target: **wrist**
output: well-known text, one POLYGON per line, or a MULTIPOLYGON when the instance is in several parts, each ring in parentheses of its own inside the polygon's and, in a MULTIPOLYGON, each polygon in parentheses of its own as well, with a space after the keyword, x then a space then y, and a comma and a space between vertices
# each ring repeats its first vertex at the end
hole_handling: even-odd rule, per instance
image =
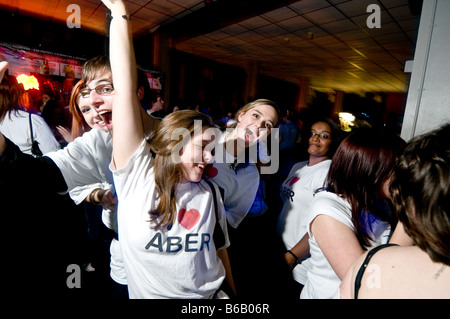
POLYGON ((114 17, 120 17, 126 15, 124 16, 129 16, 129 13, 125 5, 117 5, 119 6, 115 6, 111 11, 111 15, 114 17))
POLYGON ((292 270, 296 267, 299 262, 299 260, 297 256, 290 250, 287 250, 285 254, 286 257, 285 258, 287 262, 290 267, 291 271, 292 270))
POLYGON ((100 193, 102 190, 98 188, 98 189, 93 190, 90 194, 88 198, 90 203, 94 205, 102 205, 99 194, 100 195, 101 195, 100 193))
POLYGON ((292 250, 287 250, 286 253, 291 256, 292 256, 295 261, 298 261, 299 259, 296 254, 291 251, 292 250))

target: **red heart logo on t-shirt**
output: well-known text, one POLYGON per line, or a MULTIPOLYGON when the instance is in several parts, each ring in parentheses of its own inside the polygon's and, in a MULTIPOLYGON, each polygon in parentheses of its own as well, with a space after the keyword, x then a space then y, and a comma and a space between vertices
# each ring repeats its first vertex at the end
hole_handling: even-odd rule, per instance
POLYGON ((181 226, 182 225, 185 229, 189 230, 193 228, 200 218, 200 214, 198 210, 194 209, 187 210, 183 208, 181 208, 178 214, 178 220, 181 226))
POLYGON ((212 178, 216 177, 218 173, 218 172, 217 168, 212 165, 213 164, 208 164, 205 168, 204 174, 209 177, 212 178))
POLYGON ((289 186, 291 186, 296 183, 296 182, 300 180, 300 178, 295 176, 295 177, 292 178, 289 183, 289 186))

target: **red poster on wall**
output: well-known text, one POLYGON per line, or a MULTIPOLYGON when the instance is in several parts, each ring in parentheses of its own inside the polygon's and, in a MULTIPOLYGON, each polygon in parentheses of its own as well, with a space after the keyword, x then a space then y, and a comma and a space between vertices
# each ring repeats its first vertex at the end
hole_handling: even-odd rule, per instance
POLYGON ((12 45, 0 42, 0 60, 5 60, 9 62, 9 74, 15 76, 22 74, 28 75, 33 74, 40 74, 44 76, 56 76, 67 77, 80 80, 82 67, 84 60, 71 57, 66 57, 46 52, 33 51, 32 49, 26 48, 16 45, 12 45))

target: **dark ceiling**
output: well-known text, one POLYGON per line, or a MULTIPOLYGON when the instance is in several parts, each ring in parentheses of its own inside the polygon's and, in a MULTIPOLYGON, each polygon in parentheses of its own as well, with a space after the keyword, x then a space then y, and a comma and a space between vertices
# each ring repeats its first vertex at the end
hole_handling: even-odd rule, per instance
MULTIPOLYGON (((320 90, 339 90, 350 92, 384 91, 389 92, 407 92, 408 76, 404 71, 405 61, 413 59, 422 1, 406 0, 303 0, 299 1, 259 0, 127 0, 136 39, 156 31, 171 35, 173 48, 185 52, 227 64, 245 67, 250 62, 257 64, 261 73, 293 83, 297 83, 306 78, 310 87, 320 90), (376 5, 380 10, 380 28, 370 28, 367 21, 374 21, 373 11, 368 10, 369 5, 376 5)), ((69 4, 77 4, 80 8, 82 29, 100 34, 105 34, 106 7, 98 0, 0 0, 0 9, 64 25, 72 11, 68 10, 69 4)))

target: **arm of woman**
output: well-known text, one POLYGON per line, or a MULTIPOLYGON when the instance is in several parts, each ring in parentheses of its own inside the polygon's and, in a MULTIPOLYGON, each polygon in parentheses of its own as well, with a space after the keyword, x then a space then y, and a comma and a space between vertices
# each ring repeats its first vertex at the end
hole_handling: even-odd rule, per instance
POLYGON ((343 299, 354 299, 354 293, 355 279, 359 269, 363 263, 366 256, 367 256, 367 252, 355 261, 347 272, 342 280, 340 287, 340 298, 343 299))
POLYGON ((309 252, 309 236, 307 232, 298 243, 289 250, 297 257, 295 258, 291 253, 287 252, 285 254, 285 260, 288 265, 292 268, 292 267, 297 260, 300 260, 304 258, 309 252))
POLYGON ((110 58, 114 87, 115 91, 114 104, 112 115, 113 127, 113 162, 116 169, 123 167, 143 141, 144 136, 142 124, 140 107, 137 95, 137 68, 136 64, 129 17, 126 6, 123 1, 115 0, 101 0, 111 10, 112 18, 110 26, 110 58))
POLYGON ((115 210, 116 206, 116 204, 114 196, 109 189, 95 188, 85 199, 85 201, 95 205, 102 205, 106 208, 111 210, 115 210))
POLYGON ((7 185, 11 181, 22 181, 20 192, 24 189, 32 189, 38 187, 44 189, 49 192, 64 193, 68 190, 67 184, 59 167, 47 156, 38 157, 34 157, 28 154, 24 154, 16 145, 6 138, 0 132, 0 184, 7 185))
POLYGON ((353 230, 343 223, 332 217, 325 215, 319 215, 310 224, 311 231, 317 243, 331 266, 341 281, 351 266, 364 252, 353 230))
POLYGON ((228 253, 226 248, 222 248, 217 250, 217 255, 221 260, 226 272, 226 274, 225 278, 226 282, 232 290, 235 296, 237 296, 231 269, 228 253))

